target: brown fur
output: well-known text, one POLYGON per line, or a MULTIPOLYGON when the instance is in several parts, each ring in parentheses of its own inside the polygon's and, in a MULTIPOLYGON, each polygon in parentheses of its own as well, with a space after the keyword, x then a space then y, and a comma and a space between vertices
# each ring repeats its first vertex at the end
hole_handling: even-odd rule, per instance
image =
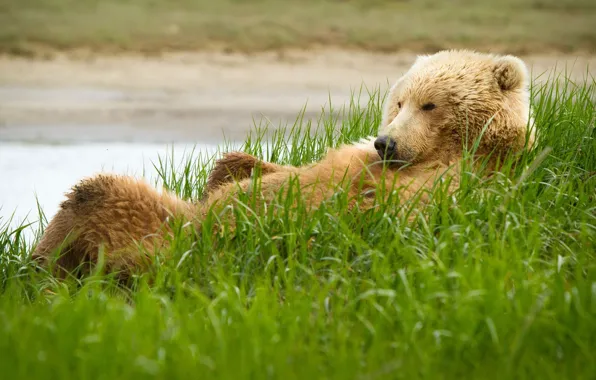
POLYGON ((254 188, 253 171, 261 174, 257 206, 270 204, 293 179, 299 186, 307 207, 316 208, 339 190, 347 192, 352 206, 362 192, 366 195, 358 204, 361 208, 371 207, 375 195, 382 189, 397 189, 401 199, 409 199, 420 191, 431 187, 440 176, 446 175, 451 179, 450 190, 458 186, 457 166, 462 157, 462 144, 466 139, 478 137, 488 121, 493 119, 482 138, 478 154, 482 156, 496 151, 497 156, 524 148, 529 113, 526 67, 516 58, 453 51, 422 58, 392 87, 379 132, 396 140, 398 144, 398 159, 410 162, 390 165, 381 161, 371 139, 330 150, 321 161, 301 167, 283 166, 262 161, 251 155, 237 152, 229 153, 217 162, 210 175, 203 199, 197 203, 186 202, 169 193, 159 193, 145 183, 128 177, 103 175, 82 181, 70 192, 57 215, 52 219, 36 249, 33 257, 47 264, 60 246, 64 255, 56 261, 60 270, 71 271, 83 262, 97 262, 99 249, 104 248, 107 271, 142 269, 145 256, 164 246, 171 231, 167 222, 170 216, 192 221, 198 226, 206 215, 214 209, 234 205, 239 193, 251 193, 254 188), (436 108, 431 111, 422 111, 420 106, 428 102, 436 103, 436 108), (468 121, 465 129, 460 125, 463 117, 468 121))
POLYGON ((170 216, 193 217, 196 211, 194 206, 168 193, 160 194, 145 182, 123 176, 101 175, 81 181, 68 193, 58 212, 49 223, 33 254, 33 258, 46 265, 51 265, 51 256, 57 249, 61 254, 55 263, 57 273, 63 275, 76 269, 82 264, 97 261, 101 248, 106 252, 106 271, 111 272, 142 265, 145 253, 151 253, 166 243, 162 235, 168 232, 166 222, 170 216))
POLYGON ((263 161, 252 155, 241 152, 233 152, 225 154, 223 158, 217 161, 210 173, 204 191, 204 198, 209 194, 222 185, 230 182, 237 181, 251 177, 254 171, 258 172, 262 175, 285 170, 291 171, 296 169, 290 166, 283 166, 263 161))

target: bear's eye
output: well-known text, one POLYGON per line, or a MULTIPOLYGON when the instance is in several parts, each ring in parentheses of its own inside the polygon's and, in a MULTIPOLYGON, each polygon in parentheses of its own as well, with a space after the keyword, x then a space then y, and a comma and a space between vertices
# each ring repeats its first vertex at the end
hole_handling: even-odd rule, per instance
POLYGON ((426 103, 421 107, 423 111, 428 111, 432 110, 436 108, 436 105, 433 103, 426 103))
POLYGON ((402 107, 402 103, 400 102, 397 103, 399 109, 403 108, 402 107))

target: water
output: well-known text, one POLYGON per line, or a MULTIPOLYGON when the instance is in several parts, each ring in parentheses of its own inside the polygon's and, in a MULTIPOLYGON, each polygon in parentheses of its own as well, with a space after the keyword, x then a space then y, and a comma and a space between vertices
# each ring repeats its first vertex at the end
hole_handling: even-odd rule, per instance
MULTIPOLYGON (((10 225, 16 226, 24 222, 34 223, 32 229, 37 228, 37 201, 49 220, 57 211, 66 191, 80 179, 102 172, 106 172, 131 175, 139 178, 143 177, 152 180, 158 178, 152 163, 157 163, 158 157, 170 156, 173 152, 176 165, 181 162, 185 153, 189 153, 194 149, 202 154, 215 154, 217 145, 205 144, 141 144, 125 143, 58 145, 44 145, 0 142, 0 226, 12 218, 10 225)), ((31 236, 32 230, 27 233, 31 236)))

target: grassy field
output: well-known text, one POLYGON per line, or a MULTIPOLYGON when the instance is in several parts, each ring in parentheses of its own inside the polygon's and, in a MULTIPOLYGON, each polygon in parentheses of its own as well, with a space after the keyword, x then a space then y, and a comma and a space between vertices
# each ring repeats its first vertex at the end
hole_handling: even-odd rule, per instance
POLYGON ((215 1, 205 0, 3 0, 0 4, 0 52, 27 55, 43 54, 57 50, 85 50, 96 52, 136 51, 150 53, 173 50, 218 50, 247 52, 323 46, 388 51, 408 49, 433 51, 441 48, 467 47, 519 53, 530 52, 542 53, 554 51, 571 52, 580 50, 594 52, 596 48, 596 3, 591 0, 504 0, 497 3, 489 0, 420 1, 366 0, 219 0, 215 1))
MULTIPOLYGON (((594 98, 596 80, 576 84, 554 81, 532 91, 539 134, 538 148, 524 157, 522 165, 486 180, 464 169, 462 186, 452 198, 437 189, 429 206, 411 202, 400 208, 391 200, 370 211, 349 213, 341 193, 310 216, 301 207, 287 208, 283 200, 273 208, 281 212, 256 214, 247 207, 234 209, 238 230, 230 236, 211 219, 205 222, 200 239, 188 227, 180 226, 167 261, 158 255, 153 270, 123 288, 99 272, 83 279, 60 282, 44 272, 35 271, 28 259, 30 244, 22 236, 23 229, 0 228, 0 371, 6 379, 150 379, 194 378, 375 379, 380 378, 591 379, 596 371, 596 143, 594 98)), ((314 134, 299 118, 295 125, 264 143, 258 130, 248 138, 244 149, 273 161, 296 164, 317 160, 326 148, 376 132, 382 99, 379 94, 363 110, 351 104, 342 111, 347 119, 341 125, 325 111, 314 134)), ((197 197, 204 183, 208 157, 190 153, 182 167, 175 167, 170 156, 156 163, 157 179, 185 197, 197 197)))

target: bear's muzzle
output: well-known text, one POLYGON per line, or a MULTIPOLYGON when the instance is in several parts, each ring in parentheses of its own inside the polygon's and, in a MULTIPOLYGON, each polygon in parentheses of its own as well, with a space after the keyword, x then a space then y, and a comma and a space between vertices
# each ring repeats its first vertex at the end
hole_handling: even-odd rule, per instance
POLYGON ((397 145, 394 139, 388 136, 380 136, 374 141, 374 146, 381 159, 386 160, 390 160, 394 159, 397 155, 397 145))

